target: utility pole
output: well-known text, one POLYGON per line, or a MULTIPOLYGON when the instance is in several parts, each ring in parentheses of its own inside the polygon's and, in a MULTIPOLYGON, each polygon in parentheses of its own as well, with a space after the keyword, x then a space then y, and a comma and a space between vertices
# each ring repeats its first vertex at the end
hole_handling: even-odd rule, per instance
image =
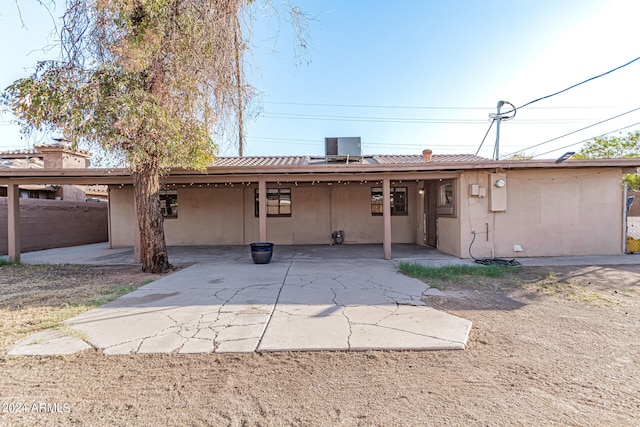
POLYGON ((239 31, 239 24, 237 15, 234 20, 234 35, 235 53, 236 71, 237 101, 238 139, 239 157, 243 157, 244 145, 243 111, 242 86, 240 60, 239 31))
POLYGON ((504 101, 500 100, 497 105, 496 124, 496 140, 494 150, 494 160, 499 160, 499 146, 500 134, 501 112, 501 108, 504 104, 504 101))
POLYGON ((500 133, 500 129, 501 121, 505 120, 504 121, 512 119, 516 114, 516 108, 510 102, 500 100, 497 105, 497 112, 494 118, 497 123, 496 140, 494 150, 494 160, 499 160, 499 153, 500 133), (506 104, 512 107, 512 109, 506 113, 513 113, 511 116, 503 117, 501 110, 502 106, 506 104))

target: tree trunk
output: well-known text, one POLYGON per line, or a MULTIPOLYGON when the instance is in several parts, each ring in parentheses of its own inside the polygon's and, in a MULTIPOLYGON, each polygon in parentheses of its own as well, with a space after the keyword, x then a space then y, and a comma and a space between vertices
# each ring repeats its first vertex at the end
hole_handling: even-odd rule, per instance
POLYGON ((159 195, 160 185, 158 163, 156 159, 149 159, 149 161, 137 166, 133 172, 134 194, 136 205, 138 224, 140 232, 140 244, 142 271, 149 273, 164 273, 170 268, 166 246, 163 225, 163 217, 161 212, 159 195))

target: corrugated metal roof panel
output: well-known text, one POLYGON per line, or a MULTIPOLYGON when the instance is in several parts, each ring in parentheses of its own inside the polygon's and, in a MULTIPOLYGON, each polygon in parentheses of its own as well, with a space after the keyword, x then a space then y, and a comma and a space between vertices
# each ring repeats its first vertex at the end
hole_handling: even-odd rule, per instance
MULTIPOLYGON (((302 165, 337 164, 342 162, 328 162, 325 156, 256 156, 254 157, 219 157, 214 160, 213 166, 226 167, 248 167, 283 166, 302 165)), ((359 160, 355 160, 348 163, 356 165, 361 164, 414 164, 427 163, 422 155, 370 155, 364 156, 359 160)), ((491 160, 482 157, 466 154, 444 154, 440 155, 433 155, 430 163, 447 162, 483 162, 491 160)))
POLYGON ((213 166, 226 167, 241 167, 254 166, 258 167, 269 166, 278 166, 301 165, 307 164, 307 156, 257 156, 255 157, 219 157, 214 160, 213 166))
MULTIPOLYGON (((406 164, 427 163, 422 155, 376 155, 372 157, 380 164, 406 164)), ((481 162, 490 161, 490 159, 468 154, 442 154, 438 155, 434 154, 431 159, 431 163, 446 162, 481 162)))

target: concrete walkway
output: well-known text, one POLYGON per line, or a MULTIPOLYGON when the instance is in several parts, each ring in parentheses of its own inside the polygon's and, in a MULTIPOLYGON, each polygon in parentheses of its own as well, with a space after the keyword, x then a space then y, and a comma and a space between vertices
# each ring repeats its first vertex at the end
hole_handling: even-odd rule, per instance
MULTIPOLYGON (((473 264, 472 260, 463 260, 445 255, 432 249, 408 245, 394 245, 393 252, 396 257, 392 262, 382 260, 381 245, 335 246, 277 246, 271 264, 253 265, 247 246, 169 248, 170 258, 174 264, 192 265, 143 287, 112 302, 68 320, 66 335, 56 331, 44 331, 20 341, 9 351, 8 355, 42 355, 69 354, 93 347, 110 354, 149 353, 187 353, 322 350, 365 350, 369 349, 406 350, 464 349, 471 329, 471 322, 425 306, 421 299, 427 285, 398 273, 394 264, 404 259, 430 265, 473 264)), ((104 244, 26 253, 22 258, 25 263, 112 264, 132 264, 132 248, 110 249, 104 244)), ((640 255, 605 257, 531 258, 518 259, 526 266, 551 265, 600 265, 639 264, 640 255)))

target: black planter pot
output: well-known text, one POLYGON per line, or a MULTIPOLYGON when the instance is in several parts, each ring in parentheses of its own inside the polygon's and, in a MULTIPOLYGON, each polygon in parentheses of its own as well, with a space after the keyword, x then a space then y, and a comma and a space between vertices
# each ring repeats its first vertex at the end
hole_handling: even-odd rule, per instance
POLYGON ((255 264, 268 264, 272 258, 274 243, 258 242, 250 244, 251 252, 252 259, 255 264))

